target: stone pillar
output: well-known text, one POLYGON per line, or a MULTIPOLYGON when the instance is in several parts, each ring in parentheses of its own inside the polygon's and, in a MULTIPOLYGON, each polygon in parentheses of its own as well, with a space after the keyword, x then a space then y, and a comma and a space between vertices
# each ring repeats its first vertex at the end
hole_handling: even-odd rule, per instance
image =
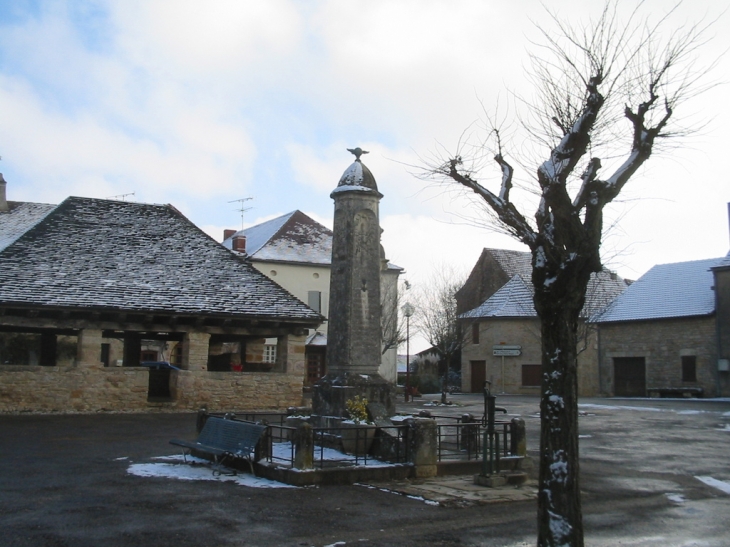
POLYGON ((102 331, 99 329, 83 329, 78 333, 76 364, 78 366, 93 366, 98 367, 101 363, 101 351, 102 331))
POLYGON ((308 422, 301 422, 298 426, 294 436, 295 453, 294 458, 294 468, 302 470, 313 469, 314 439, 313 428, 308 422))
POLYGON ((196 371, 207 370, 208 366, 209 346, 210 334, 206 333, 192 332, 186 332, 182 344, 182 368, 187 370, 196 371))
POLYGON ((346 416, 346 400, 357 395, 366 398, 370 403, 383 403, 389 415, 395 414, 395 387, 380 376, 378 372, 382 360, 381 349, 381 273, 383 266, 383 255, 380 243, 379 202, 382 197, 372 174, 360 161, 361 149, 349 150, 356 155, 356 160, 343 174, 331 196, 334 201, 334 213, 326 362, 327 374, 315 386, 312 399, 313 413, 319 416, 346 416))
POLYGON ((412 428, 412 434, 410 450, 411 462, 415 467, 415 474, 417 478, 423 478, 437 476, 437 425, 435 420, 427 418, 415 418, 412 428))
POLYGON ((295 376, 301 377, 303 383, 306 370, 305 351, 306 335, 291 334, 278 338, 277 353, 277 363, 276 370, 295 376))

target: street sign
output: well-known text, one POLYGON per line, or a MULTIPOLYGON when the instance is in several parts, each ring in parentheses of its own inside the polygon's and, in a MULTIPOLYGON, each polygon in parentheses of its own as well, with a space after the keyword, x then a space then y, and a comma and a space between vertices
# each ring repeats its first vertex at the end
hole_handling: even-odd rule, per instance
POLYGON ((493 348, 493 356, 517 356, 521 355, 521 346, 517 345, 494 345, 493 348))

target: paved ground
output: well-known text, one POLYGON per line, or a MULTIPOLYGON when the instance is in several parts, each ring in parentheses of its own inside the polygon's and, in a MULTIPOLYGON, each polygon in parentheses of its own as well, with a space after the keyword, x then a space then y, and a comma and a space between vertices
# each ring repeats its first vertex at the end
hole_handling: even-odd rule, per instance
MULTIPOLYGON (((130 465, 159 461, 152 458, 176 453, 167 440, 194 436, 194 414, 112 415, 75 416, 47 415, 0 416, 0 546, 50 546, 276 546, 375 545, 441 545, 514 547, 534 544, 535 508, 532 486, 494 490, 481 489, 460 478, 373 485, 291 489, 250 488, 230 482, 190 481, 130 475, 130 465), (503 497, 513 501, 497 503, 503 497)), ((581 465, 586 544, 598 547, 621 545, 641 547, 728 547, 730 543, 730 494, 722 488, 730 489, 730 402, 594 399, 581 401, 581 465)), ((497 403, 527 420, 529 449, 534 452, 538 436, 537 398, 504 396, 497 403)), ((481 413, 481 398, 461 394, 452 398, 459 407, 425 407, 438 414, 481 413)), ((420 410, 430 398, 400 406, 420 410)))

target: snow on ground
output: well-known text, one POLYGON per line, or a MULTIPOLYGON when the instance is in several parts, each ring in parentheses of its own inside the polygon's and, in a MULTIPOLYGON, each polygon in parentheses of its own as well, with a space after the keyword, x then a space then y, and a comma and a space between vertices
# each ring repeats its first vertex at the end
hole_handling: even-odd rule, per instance
POLYGON ((706 484, 719 490, 729 495, 730 495, 730 483, 728 482, 719 480, 712 477, 706 476, 696 476, 695 478, 706 484))
POLYGON ((404 496, 410 499, 423 502, 427 505, 436 506, 440 506, 440 503, 437 501, 425 499, 424 497, 410 494, 405 494, 397 491, 382 487, 379 487, 367 484, 361 483, 354 483, 355 486, 359 486, 364 487, 368 489, 376 489, 382 492, 394 494, 404 496))
POLYGON ((188 463, 184 462, 182 456, 166 456, 154 459, 165 461, 158 463, 133 463, 128 467, 127 472, 133 475, 143 477, 158 477, 182 480, 200 481, 202 480, 224 482, 233 482, 239 485, 257 488, 295 488, 294 486, 262 478, 246 473, 231 475, 214 475, 209 461, 188 456, 188 463))
MULTIPOLYGON (((365 467, 385 467, 395 465, 390 463, 380 461, 370 456, 365 460, 363 456, 356 457, 350 454, 345 454, 335 449, 315 447, 314 452, 314 457, 315 461, 322 459, 326 461, 340 461, 346 463, 349 468, 353 465, 365 467)), ((274 461, 291 461, 292 455, 292 446, 291 442, 283 442, 281 443, 273 443, 272 448, 272 457, 274 461)))
POLYGON ((628 410, 639 411, 658 412, 662 412, 663 410, 658 408, 652 407, 629 406, 613 405, 606 405, 587 403, 579 403, 578 406, 580 408, 586 408, 608 410, 628 410))

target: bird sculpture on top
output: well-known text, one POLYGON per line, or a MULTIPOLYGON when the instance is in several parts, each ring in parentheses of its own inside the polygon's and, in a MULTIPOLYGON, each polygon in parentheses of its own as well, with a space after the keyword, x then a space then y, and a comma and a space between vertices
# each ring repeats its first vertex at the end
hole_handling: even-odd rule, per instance
POLYGON ((363 154, 367 154, 370 152, 362 150, 360 147, 356 147, 358 148, 350 149, 348 148, 347 150, 356 156, 356 160, 359 160, 361 155, 363 154))

